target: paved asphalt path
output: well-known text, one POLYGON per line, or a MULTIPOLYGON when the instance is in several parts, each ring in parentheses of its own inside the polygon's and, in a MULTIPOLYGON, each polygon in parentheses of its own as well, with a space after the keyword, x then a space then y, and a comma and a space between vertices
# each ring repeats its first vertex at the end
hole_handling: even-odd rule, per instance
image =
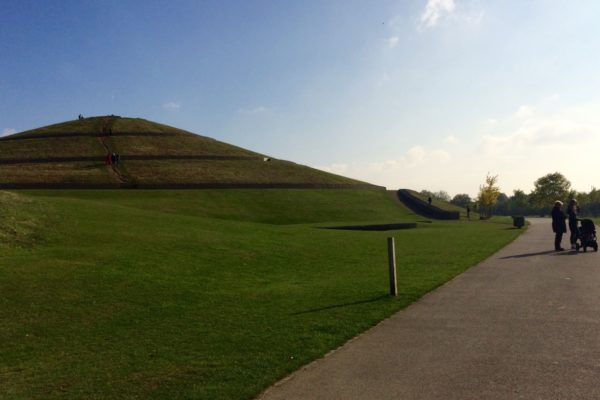
MULTIPOLYGON (((587 253, 571 251, 554 252, 550 221, 546 219, 533 219, 528 230, 515 241, 494 255, 325 357, 303 368, 269 389, 260 396, 260 400, 291 399, 462 399, 600 399, 600 255, 589 249, 587 253)), ((566 236, 562 245, 569 244, 566 236)))

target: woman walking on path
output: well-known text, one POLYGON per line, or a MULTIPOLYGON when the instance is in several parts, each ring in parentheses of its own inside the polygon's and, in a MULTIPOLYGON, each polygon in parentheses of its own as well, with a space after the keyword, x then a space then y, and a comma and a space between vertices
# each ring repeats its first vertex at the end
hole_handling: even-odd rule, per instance
POLYGON ((554 205, 552 212, 552 227, 555 234, 555 241, 554 243, 556 251, 561 251, 565 250, 561 246, 562 235, 567 231, 566 223, 565 221, 567 217, 562 210, 563 204, 561 201, 557 200, 554 205))
POLYGON ((570 237, 571 249, 576 249, 576 245, 578 234, 578 223, 579 219, 577 217, 577 212, 579 212, 579 208, 577 200, 571 199, 568 205, 567 212, 569 223, 570 237))

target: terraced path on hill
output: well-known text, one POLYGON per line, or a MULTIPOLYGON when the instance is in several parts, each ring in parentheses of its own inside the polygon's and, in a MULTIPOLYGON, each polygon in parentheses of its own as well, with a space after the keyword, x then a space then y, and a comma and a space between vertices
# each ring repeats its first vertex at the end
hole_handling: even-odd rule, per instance
MULTIPOLYGON (((121 184, 127 184, 131 182, 131 179, 125 176, 125 175, 118 167, 118 163, 110 163, 109 166, 111 170, 115 177, 119 180, 121 184)), ((114 154, 106 142, 105 137, 99 137, 98 139, 104 148, 108 158, 112 154, 114 154)))
MULTIPOLYGON (((208 160, 237 161, 264 161, 263 157, 239 156, 219 156, 197 155, 126 155, 120 154, 121 160, 134 160, 138 161, 159 160, 208 160)), ((53 157, 31 158, 8 158, 4 159, 0 158, 0 164, 19 164, 65 162, 102 162, 105 157, 89 156, 83 156, 79 157, 53 157)), ((107 152, 113 152, 107 149, 107 152)))
MULTIPOLYGON (((37 134, 32 134, 27 136, 23 136, 13 135, 5 137, 0 137, 0 141, 16 141, 38 139, 56 138, 81 137, 96 137, 111 136, 104 132, 91 132, 87 133, 75 132, 70 133, 68 132, 61 132, 59 133, 37 134)), ((118 136, 171 136, 165 133, 155 132, 118 132, 118 136)), ((113 134, 117 136, 117 133, 113 134)))

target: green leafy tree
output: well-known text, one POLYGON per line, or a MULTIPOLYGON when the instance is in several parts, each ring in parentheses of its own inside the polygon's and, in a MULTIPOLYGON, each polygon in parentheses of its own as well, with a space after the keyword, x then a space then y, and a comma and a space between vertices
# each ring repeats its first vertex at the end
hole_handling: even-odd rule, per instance
POLYGON ((545 175, 534 182, 534 189, 531 194, 531 198, 533 205, 542 208, 546 208, 552 205, 557 200, 566 201, 574 194, 571 190, 571 183, 565 176, 558 172, 545 175))
POLYGON ((441 190, 434 192, 427 190, 421 190, 420 194, 427 197, 432 197, 430 198, 447 202, 450 202, 451 198, 449 194, 445 191, 441 190))
POLYGON ((483 218, 490 218, 492 215, 492 208, 496 202, 500 193, 500 189, 497 185, 498 175, 492 176, 488 174, 485 180, 485 184, 480 186, 479 194, 477 200, 479 207, 479 212, 483 218))
POLYGON ((436 199, 447 202, 450 202, 451 198, 447 191, 441 190, 440 190, 438 191, 433 193, 433 197, 436 199))
POLYGON ((519 189, 513 190, 513 195, 511 199, 512 203, 512 209, 515 214, 522 215, 525 213, 528 207, 529 197, 525 192, 519 189))
POLYGON ((452 199, 450 202, 455 205, 463 208, 470 204, 472 200, 468 194, 456 194, 452 199))

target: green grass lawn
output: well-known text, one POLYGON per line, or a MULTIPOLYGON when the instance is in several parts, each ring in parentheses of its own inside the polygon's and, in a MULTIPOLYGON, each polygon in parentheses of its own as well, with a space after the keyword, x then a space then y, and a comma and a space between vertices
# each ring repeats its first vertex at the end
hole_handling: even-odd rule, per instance
POLYGON ((347 190, 252 190, 114 191, 27 191, 0 196, 5 212, 0 216, 18 227, 19 235, 3 224, 4 246, 0 250, 0 399, 72 399, 91 398, 250 399, 279 379, 363 331, 465 270, 514 239, 522 231, 512 228, 510 219, 421 223, 416 229, 387 232, 365 232, 318 229, 332 224, 373 223, 412 221, 422 219, 397 205, 385 191, 347 190), (386 237, 396 237, 400 297, 388 297, 386 237))

